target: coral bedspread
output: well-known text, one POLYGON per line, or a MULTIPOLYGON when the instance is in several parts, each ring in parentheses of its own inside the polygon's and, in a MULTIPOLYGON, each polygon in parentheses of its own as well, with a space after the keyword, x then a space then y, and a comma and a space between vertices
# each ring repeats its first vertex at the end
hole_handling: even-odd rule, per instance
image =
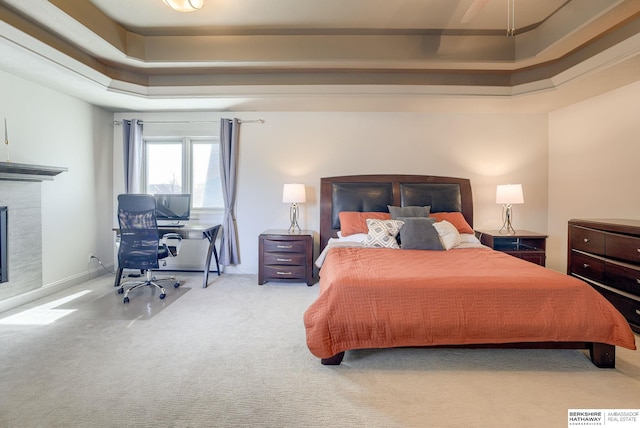
POLYGON ((487 248, 455 249, 448 251, 403 250, 376 248, 350 248, 336 247, 329 251, 320 272, 320 295, 304 314, 308 346, 312 354, 320 358, 329 358, 343 351, 353 349, 414 346, 492 344, 530 342, 598 342, 635 349, 634 336, 623 316, 603 297, 582 281, 487 248))

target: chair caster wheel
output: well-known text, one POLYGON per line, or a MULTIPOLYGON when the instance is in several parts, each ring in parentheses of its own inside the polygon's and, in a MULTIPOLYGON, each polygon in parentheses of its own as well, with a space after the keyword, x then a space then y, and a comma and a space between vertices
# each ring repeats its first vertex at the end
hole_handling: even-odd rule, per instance
POLYGON ((180 284, 179 282, 175 282, 173 286, 175 287, 173 288, 177 288, 181 285, 180 284))
POLYGON ((124 292, 123 288, 119 288, 117 291, 118 294, 123 294, 124 292))
POLYGON ((163 293, 159 295, 160 300, 161 299, 164 299, 166 296, 167 295, 163 293))
POLYGON ((123 299, 123 303, 129 303, 129 299, 130 298, 126 297, 123 299))

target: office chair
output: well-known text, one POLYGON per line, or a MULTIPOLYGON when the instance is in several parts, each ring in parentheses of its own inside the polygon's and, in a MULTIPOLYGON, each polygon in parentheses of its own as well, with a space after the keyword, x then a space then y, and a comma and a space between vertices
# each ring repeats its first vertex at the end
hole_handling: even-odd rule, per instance
MULTIPOLYGON (((123 303, 129 303, 129 294, 132 290, 144 286, 153 286, 160 291, 159 299, 164 299, 167 291, 156 281, 169 280, 175 280, 175 277, 157 278, 153 276, 152 269, 159 269, 159 260, 178 254, 182 237, 174 233, 165 234, 160 238, 156 217, 156 201, 152 195, 140 194, 120 194, 118 198, 118 218, 120 233, 120 242, 118 250, 118 274, 122 273, 123 269, 134 269, 139 270, 145 275, 145 279, 122 283, 117 291, 119 295, 124 293, 123 303), (130 286, 125 292, 123 287, 130 286)), ((179 287, 180 283, 176 281, 173 288, 179 287)))

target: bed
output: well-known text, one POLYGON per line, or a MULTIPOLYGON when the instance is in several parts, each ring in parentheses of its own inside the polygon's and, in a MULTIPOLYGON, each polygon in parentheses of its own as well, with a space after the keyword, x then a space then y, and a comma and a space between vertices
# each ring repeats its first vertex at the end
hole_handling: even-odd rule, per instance
POLYGON ((305 312, 304 319, 308 349, 326 365, 338 365, 348 350, 402 347, 495 347, 587 349, 594 365, 604 368, 615 368, 615 346, 636 349, 634 335, 622 315, 605 299, 588 285, 577 279, 482 246, 473 235, 473 206, 470 180, 461 178, 412 175, 359 175, 322 178, 320 209, 320 291, 318 297, 305 312), (388 232, 381 245, 371 246, 378 228, 388 232), (432 248, 434 229, 440 246, 432 248), (361 231, 363 220, 369 228, 366 235, 361 231), (396 240, 394 227, 399 228, 400 245, 396 240))

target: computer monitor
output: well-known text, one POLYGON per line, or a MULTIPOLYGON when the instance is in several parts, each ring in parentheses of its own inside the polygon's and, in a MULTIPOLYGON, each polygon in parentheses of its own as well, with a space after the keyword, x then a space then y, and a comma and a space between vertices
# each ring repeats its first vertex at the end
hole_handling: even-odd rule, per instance
POLYGON ((185 221, 190 219, 191 194, 155 194, 156 204, 156 214, 157 220, 185 221))

